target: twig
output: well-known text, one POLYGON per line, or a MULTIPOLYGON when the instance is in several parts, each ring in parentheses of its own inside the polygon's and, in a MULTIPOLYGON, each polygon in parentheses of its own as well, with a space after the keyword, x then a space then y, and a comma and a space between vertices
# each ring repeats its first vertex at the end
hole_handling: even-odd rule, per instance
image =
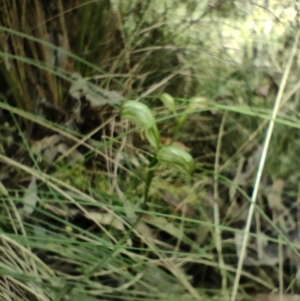
POLYGON ((224 132, 224 128, 227 112, 225 112, 222 121, 219 131, 217 146, 215 162, 214 185, 214 217, 215 237, 216 247, 218 254, 219 267, 222 278, 222 293, 225 300, 228 297, 227 286, 226 270, 224 269, 225 265, 223 256, 222 251, 222 242, 220 226, 219 201, 218 186, 219 164, 220 152, 221 154, 222 139, 224 132))

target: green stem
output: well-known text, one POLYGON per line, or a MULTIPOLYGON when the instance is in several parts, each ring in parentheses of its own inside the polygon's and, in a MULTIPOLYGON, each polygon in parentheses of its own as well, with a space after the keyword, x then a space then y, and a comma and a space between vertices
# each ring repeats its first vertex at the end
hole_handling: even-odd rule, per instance
POLYGON ((154 167, 157 165, 158 161, 156 155, 152 158, 152 159, 149 165, 149 170, 146 177, 145 187, 144 196, 144 201, 142 207, 143 210, 146 209, 146 205, 147 205, 149 191, 152 181, 152 180, 154 176, 154 167))

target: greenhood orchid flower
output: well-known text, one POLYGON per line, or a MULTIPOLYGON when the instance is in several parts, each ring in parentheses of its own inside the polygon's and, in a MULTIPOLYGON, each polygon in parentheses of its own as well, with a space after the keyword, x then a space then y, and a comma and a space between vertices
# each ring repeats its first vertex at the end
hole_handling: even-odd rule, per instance
POLYGON ((195 167, 195 163, 193 158, 190 154, 183 150, 175 146, 171 145, 170 145, 160 149, 157 154, 157 158, 158 162, 163 163, 179 168, 180 170, 185 172, 189 174, 193 174, 195 167))
POLYGON ((151 110, 144 104, 136 101, 129 100, 123 103, 121 107, 120 114, 122 118, 126 119, 132 123, 140 130, 141 134, 144 134, 151 145, 157 150, 159 149, 160 145, 159 133, 156 124, 156 122, 151 110))
POLYGON ((170 95, 166 93, 163 93, 159 98, 167 109, 173 113, 175 112, 175 102, 174 98, 170 95))

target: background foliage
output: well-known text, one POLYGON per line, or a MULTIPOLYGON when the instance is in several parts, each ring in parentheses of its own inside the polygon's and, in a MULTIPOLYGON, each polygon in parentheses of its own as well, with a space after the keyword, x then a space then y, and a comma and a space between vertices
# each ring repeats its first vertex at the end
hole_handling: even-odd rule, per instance
POLYGON ((282 78, 297 38, 296 18, 298 13, 293 3, 273 1, 223 0, 214 1, 178 0, 129 1, 103 0, 92 1, 76 0, 27 1, 3 0, 0 5, 0 194, 1 198, 0 213, 0 300, 230 300, 241 252, 241 243, 254 182, 272 109, 281 86, 286 84, 277 116, 258 195, 244 267, 239 284, 238 300, 277 300, 278 293, 285 300, 299 297, 299 258, 297 250, 298 233, 299 131, 298 110, 299 106, 298 51, 285 83, 282 78), (154 151, 137 130, 119 118, 119 103, 124 100, 140 101, 152 109, 160 134, 163 147, 172 144, 190 153, 196 162, 196 169, 192 177, 166 166, 159 166, 153 171, 149 167, 154 151), (169 110, 160 100, 163 92, 174 100, 174 110, 169 110))

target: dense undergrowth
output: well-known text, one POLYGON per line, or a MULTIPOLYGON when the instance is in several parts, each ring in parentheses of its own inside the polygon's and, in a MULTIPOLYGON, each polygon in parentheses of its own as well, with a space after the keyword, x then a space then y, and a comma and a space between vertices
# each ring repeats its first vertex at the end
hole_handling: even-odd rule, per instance
MULTIPOLYGON (((297 79, 298 57, 292 55, 298 44, 298 32, 292 24, 279 38, 276 32, 264 44, 260 35, 253 36, 253 46, 248 44, 248 29, 244 31, 247 43, 240 41, 239 56, 221 39, 229 23, 242 26, 243 20, 254 18, 250 13, 244 19, 240 5, 227 1, 216 2, 178 1, 93 1, 70 0, 33 1, 4 0, 0 5, 0 65, 0 193, 1 199, 0 214, 0 300, 88 300, 233 300, 237 283, 239 300, 267 300, 269 291, 279 295, 299 293, 298 212, 299 161, 298 156, 300 124, 298 120, 299 95, 297 79), (126 100, 144 103, 152 110, 160 136, 160 148, 172 145, 192 156, 195 163, 190 174, 172 167, 182 165, 177 156, 172 157, 171 164, 156 164, 156 152, 147 130, 120 117, 120 109, 126 100), (269 148, 264 145, 272 111, 276 98, 281 102, 269 148), (252 219, 247 254, 243 253, 244 230, 252 201, 256 201, 254 215, 252 219), (252 198, 262 153, 268 150, 256 200, 252 198), (238 260, 245 256, 243 268, 238 267, 238 260)), ((278 8, 272 1, 271 8, 276 16, 278 8)), ((227 40, 233 43, 236 32, 227 40)), ((253 4, 253 12, 262 9, 253 4)))

